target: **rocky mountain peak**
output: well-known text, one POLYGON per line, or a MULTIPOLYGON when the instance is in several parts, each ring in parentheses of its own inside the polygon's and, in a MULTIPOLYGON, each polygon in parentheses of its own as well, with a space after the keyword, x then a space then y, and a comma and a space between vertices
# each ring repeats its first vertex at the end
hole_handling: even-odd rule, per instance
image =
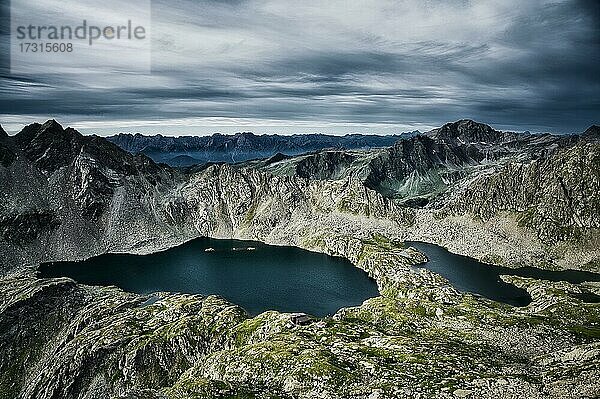
POLYGON ((42 144, 47 147, 51 145, 53 142, 60 143, 72 142, 72 141, 81 139, 83 137, 79 132, 72 128, 64 129, 56 120, 52 119, 47 121, 43 124, 35 123, 29 125, 22 129, 15 137, 17 144, 22 147, 25 147, 33 143, 42 144))
POLYGON ((480 142, 485 142, 492 143, 501 141, 504 136, 502 132, 494 130, 491 126, 468 119, 464 119, 454 122, 448 123, 437 129, 431 131, 427 134, 442 141, 457 141, 465 143, 480 142))
POLYGON ((49 119, 51 120, 47 120, 42 126, 43 129, 46 130, 60 130, 60 131, 64 130, 62 126, 54 119, 49 119))
POLYGON ((596 139, 600 139, 600 126, 596 125, 591 125, 582 135, 583 137, 588 138, 596 139))
POLYGON ((64 129, 56 120, 49 120, 43 124, 35 123, 27 126, 15 136, 15 143, 25 154, 29 160, 35 163, 44 172, 50 173, 65 165, 69 164, 79 152, 84 143, 84 137, 79 132, 72 128, 64 129))

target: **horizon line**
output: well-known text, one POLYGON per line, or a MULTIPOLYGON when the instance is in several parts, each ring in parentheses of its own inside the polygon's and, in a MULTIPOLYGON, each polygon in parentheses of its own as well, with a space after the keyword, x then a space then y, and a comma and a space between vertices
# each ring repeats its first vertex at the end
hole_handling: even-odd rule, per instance
MULTIPOLYGON (((266 122, 239 118, 193 118, 162 120, 124 120, 102 121, 98 120, 86 121, 68 121, 69 117, 62 118, 66 123, 60 122, 61 118, 35 115, 24 118, 20 115, 0 115, 0 125, 9 135, 13 136, 22 130, 25 126, 36 123, 42 124, 51 120, 57 121, 63 128, 70 127, 85 135, 95 135, 103 137, 114 136, 122 134, 149 136, 178 137, 200 137, 218 135, 230 136, 247 133, 259 136, 325 135, 330 136, 365 135, 374 136, 400 136, 404 134, 417 132, 424 133, 448 124, 464 120, 468 120, 487 125, 498 131, 521 133, 562 135, 582 133, 586 130, 558 131, 544 127, 539 128, 483 122, 472 118, 466 117, 450 120, 436 124, 426 124, 330 122, 295 121, 270 120, 265 124, 250 122, 266 122), (216 123, 204 124, 197 124, 201 120, 207 119, 216 123), (225 124, 217 123, 224 121, 229 122, 225 124)), ((597 123, 589 123, 587 127, 595 126, 597 123)))

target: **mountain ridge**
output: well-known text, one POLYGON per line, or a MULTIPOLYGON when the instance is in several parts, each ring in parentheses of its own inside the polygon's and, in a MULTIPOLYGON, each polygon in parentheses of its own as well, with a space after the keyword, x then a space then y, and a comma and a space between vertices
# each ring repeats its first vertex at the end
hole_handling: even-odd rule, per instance
MULTIPOLYGON (((449 200, 476 176, 488 173, 496 174, 502 166, 515 162, 526 163, 545 158, 564 149, 589 140, 585 134, 573 137, 496 132, 490 126, 467 120, 448 123, 430 132, 400 139, 390 147, 365 151, 325 150, 297 156, 291 156, 279 153, 262 160, 234 164, 235 171, 256 171, 261 174, 319 181, 328 186, 332 182, 346 180, 382 196, 386 203, 396 203, 400 213, 406 213, 403 207, 434 210, 446 207, 449 200)), ((2 165, 6 168, 15 169, 9 180, 23 180, 25 176, 40 176, 40 181, 31 187, 47 186, 41 175, 58 186, 49 190, 67 190, 74 204, 78 209, 72 211, 94 224, 106 218, 114 207, 122 207, 120 196, 135 198, 135 203, 146 196, 160 202, 174 196, 180 196, 178 187, 195 176, 227 167, 221 163, 209 163, 201 168, 195 167, 179 169, 156 163, 144 154, 132 154, 103 138, 96 136, 85 136, 70 128, 62 128, 54 119, 42 124, 31 124, 15 136, 2 139, 6 144, 0 150, 2 165)), ((9 230, 18 225, 23 218, 30 218, 34 226, 46 220, 55 220, 60 212, 48 204, 35 209, 26 209, 7 215, 4 228, 9 230)), ((157 208, 167 205, 150 203, 147 199, 141 209, 149 213, 143 217, 156 218, 157 208)), ((18 234, 6 233, 9 237, 37 237, 38 233, 24 231, 18 234)), ((543 231, 546 222, 542 219, 535 219, 532 228, 543 231)), ((560 228, 553 233, 544 237, 547 242, 559 236, 560 228)), ((11 195, 20 198, 18 187, 24 183, 15 184, 11 195)), ((488 216, 504 208, 492 206, 493 212, 486 212, 488 216)), ((516 185, 504 194, 509 195, 519 189, 516 185)), ((177 214, 190 211, 185 207, 175 210, 177 214)), ((63 202, 59 194, 54 193, 48 197, 58 196, 54 201, 63 202)), ((462 207, 460 211, 474 213, 473 209, 462 207)), ((175 218, 174 209, 167 212, 170 218, 175 218)), ((48 223, 49 228, 57 227, 55 223, 48 223)), ((45 204, 46 200, 39 198, 39 204, 45 204)), ((48 229, 39 228, 40 234, 48 229)), ((375 213, 386 214, 382 209, 375 213)), ((16 199, 12 204, 18 208, 16 199)))
POLYGON ((160 135, 146 136, 138 133, 134 134, 119 134, 106 139, 133 153, 145 153, 158 162, 170 163, 173 158, 180 155, 186 155, 197 159, 201 162, 240 162, 258 158, 266 158, 274 155, 279 152, 288 155, 296 155, 328 148, 349 149, 384 147, 392 144, 401 137, 396 135, 387 136, 352 134, 341 136, 318 134, 301 134, 289 135, 265 134, 259 135, 249 132, 243 132, 230 135, 216 133, 210 136, 187 136, 171 137, 160 135))

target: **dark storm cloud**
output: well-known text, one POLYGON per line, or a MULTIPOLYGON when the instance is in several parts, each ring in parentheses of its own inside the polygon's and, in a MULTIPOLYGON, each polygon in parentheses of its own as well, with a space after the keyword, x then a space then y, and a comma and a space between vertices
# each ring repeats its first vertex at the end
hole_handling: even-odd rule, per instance
MULTIPOLYGON (((382 126, 398 130, 414 127, 428 127, 466 117, 492 123, 497 127, 518 130, 576 132, 597 121, 600 114, 600 2, 592 0, 479 2, 459 1, 364 1, 296 2, 275 0, 168 2, 153 2, 153 71, 149 76, 130 76, 118 73, 14 76, 6 68, 0 69, 0 113, 16 125, 20 116, 31 118, 39 115, 62 117, 83 128, 90 122, 118 126, 120 121, 136 121, 138 127, 148 121, 162 123, 164 131, 175 120, 198 124, 231 118, 234 123, 244 119, 300 130, 309 125, 314 130, 352 131, 354 125, 371 126, 373 132, 381 132, 382 126)), ((6 57, 7 46, 0 48, 6 57)))

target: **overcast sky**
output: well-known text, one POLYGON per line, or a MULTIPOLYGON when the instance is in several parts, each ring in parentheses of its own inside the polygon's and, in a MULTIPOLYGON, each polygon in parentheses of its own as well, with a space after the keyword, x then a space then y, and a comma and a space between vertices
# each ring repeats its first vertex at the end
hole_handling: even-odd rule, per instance
MULTIPOLYGON (((147 132, 176 135, 221 132, 289 133, 318 132, 342 134, 356 132, 386 134, 418 129, 425 130, 456 119, 471 118, 505 130, 567 133, 581 131, 593 123, 600 124, 600 1, 596 0, 454 0, 370 0, 340 1, 255 0, 207 1, 152 1, 152 73, 142 76, 115 71, 99 74, 70 73, 46 75, 12 75, 5 62, 0 68, 0 123, 13 133, 26 123, 52 118, 87 133, 147 132)), ((2 59, 8 58, 7 31, 3 27, 2 59)), ((58 0, 36 0, 37 5, 58 0)))

